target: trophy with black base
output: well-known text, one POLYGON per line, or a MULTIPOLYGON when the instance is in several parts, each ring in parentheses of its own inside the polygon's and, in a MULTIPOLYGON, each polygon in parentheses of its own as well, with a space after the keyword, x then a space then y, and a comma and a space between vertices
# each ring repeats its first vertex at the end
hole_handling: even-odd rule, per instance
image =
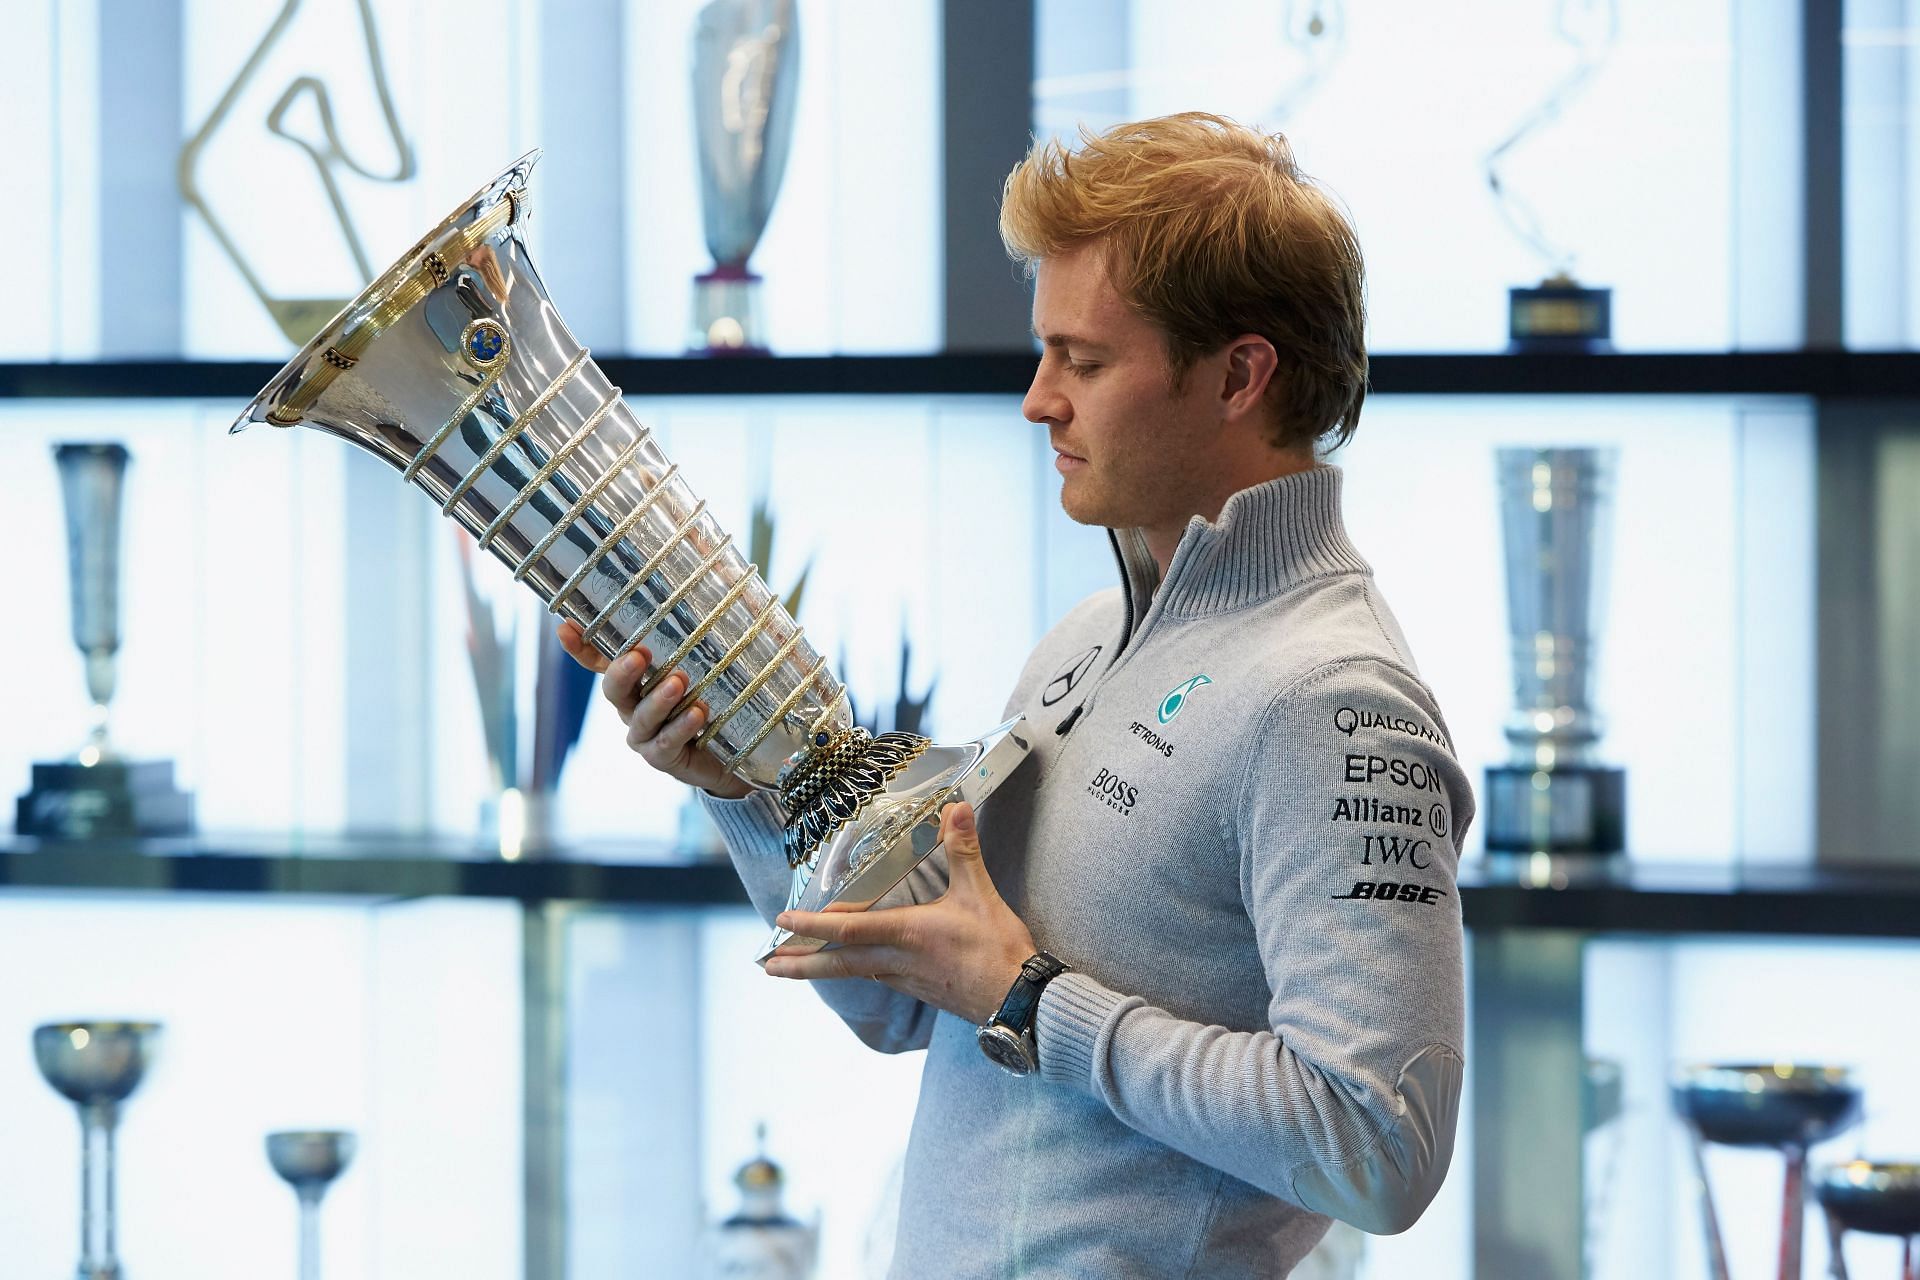
POLYGON ((1548 236, 1536 211, 1508 184, 1505 163, 1524 140, 1559 117, 1601 69, 1618 36, 1618 0, 1556 0, 1556 27, 1559 37, 1574 48, 1576 61, 1544 98, 1487 156, 1485 177, 1502 218, 1548 265, 1547 275, 1537 286, 1509 288, 1509 353, 1603 353, 1611 351, 1611 289, 1581 284, 1573 275, 1574 252, 1548 236))
MULTIPOLYGON (((785 847, 793 875, 789 905, 804 910, 865 909, 937 848, 940 807, 950 801, 981 802, 1027 753, 1029 743, 1019 720, 970 742, 944 746, 907 732, 871 734, 855 725, 847 694, 800 628, 585 349, 574 340, 537 275, 524 238, 531 154, 473 196, 364 291, 273 379, 235 424, 309 425, 375 454, 420 488, 546 603, 611 660, 644 645, 653 658, 639 691, 643 698, 678 668, 691 682, 673 716, 704 700, 711 714, 694 742, 749 785, 777 793, 786 810, 785 847)), ((792 938, 781 929, 760 958, 792 938)))
POLYGON ((33 765, 31 790, 16 801, 16 832, 21 835, 63 839, 124 838, 186 834, 192 827, 192 799, 175 787, 171 760, 127 760, 115 750, 108 735, 108 710, 115 688, 118 650, 121 506, 129 452, 118 443, 76 443, 56 445, 55 454, 61 476, 68 537, 72 635, 85 660, 87 683, 93 706, 93 723, 87 740, 71 760, 33 765))
POLYGON ((1508 764, 1487 769, 1486 844, 1487 852, 1616 853, 1624 846, 1625 772, 1593 759, 1602 726, 1593 698, 1601 617, 1609 507, 1616 461, 1612 449, 1499 449, 1497 471, 1506 564, 1515 707, 1505 729, 1512 753, 1508 764))

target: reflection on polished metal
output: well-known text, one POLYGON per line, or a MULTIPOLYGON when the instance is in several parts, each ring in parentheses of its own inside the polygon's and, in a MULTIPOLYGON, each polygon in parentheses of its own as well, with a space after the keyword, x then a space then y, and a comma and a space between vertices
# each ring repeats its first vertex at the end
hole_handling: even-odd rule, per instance
POLYGON ((121 516, 129 452, 119 443, 69 443, 55 446, 66 517, 73 640, 84 656, 94 719, 87 739, 71 761, 34 764, 31 790, 17 801, 16 830, 27 836, 73 839, 187 834, 193 824, 191 798, 174 787, 171 761, 129 761, 115 751, 108 730, 120 642, 121 516))
POLYGON ((320 1280, 318 1220, 319 1205, 332 1182, 344 1172, 356 1152, 356 1137, 347 1131, 286 1131, 268 1134, 265 1141, 268 1160, 276 1173, 294 1187, 298 1201, 300 1221, 299 1280, 320 1280))
POLYGON ((1595 763, 1594 749, 1603 729, 1593 698, 1602 617, 1610 507, 1616 458, 1611 449, 1509 448, 1497 452, 1497 473, 1505 555, 1515 706, 1505 730, 1511 749, 1510 764, 1488 768, 1486 846, 1489 852, 1617 852, 1623 847, 1625 780, 1623 771, 1595 763))
POLYGON ((1843 1236, 1846 1231, 1892 1236, 1904 1241, 1900 1280, 1920 1280, 1920 1163, 1856 1160, 1822 1167, 1814 1176, 1815 1195, 1826 1215, 1831 1245, 1830 1280, 1849 1280, 1843 1249, 1843 1236))
POLYGON ((36 1027, 33 1040, 36 1061, 44 1079, 78 1108, 82 1130, 81 1253, 77 1280, 122 1280, 123 1274, 117 1252, 115 1142, 120 1107, 141 1083, 157 1049, 162 1027, 152 1022, 89 1021, 48 1024, 36 1027))
POLYGON ((1776 1148, 1786 1159, 1778 1270, 1779 1280, 1800 1280, 1808 1148, 1845 1130, 1861 1117, 1862 1091, 1845 1067, 1780 1064, 1693 1065, 1676 1073, 1672 1088, 1674 1105, 1689 1128, 1711 1280, 1731 1280, 1707 1175, 1705 1145, 1776 1148))
MULTIPOLYGON (((795 870, 790 904, 807 909, 863 909, 897 883, 936 845, 938 807, 950 800, 983 801, 1029 746, 1019 721, 972 742, 943 747, 903 734, 871 738, 855 727, 843 686, 586 351, 574 341, 541 284, 523 239, 531 154, 502 173, 430 233, 322 330, 270 383, 235 423, 308 424, 377 455, 416 484, 610 659, 644 644, 652 655, 672 657, 648 669, 649 691, 677 665, 691 682, 681 709, 705 698, 710 714, 697 740, 744 782, 780 793, 789 812, 788 853, 795 870)), ((790 937, 781 932, 762 956, 790 937)))
POLYGON ((1560 117, 1600 70, 1619 37, 1619 0, 1557 0, 1556 33, 1573 48, 1577 60, 1548 93, 1486 157, 1483 170, 1497 208, 1515 234, 1532 247, 1548 266, 1547 277, 1537 287, 1509 289, 1510 351, 1604 352, 1610 350, 1611 290, 1580 285, 1573 277, 1574 252, 1549 237, 1536 210, 1506 183, 1505 165, 1523 140, 1560 117))
POLYGON ((700 9, 694 37, 692 88, 705 239, 716 266, 695 279, 690 351, 707 354, 765 354, 766 344, 759 298, 760 279, 747 264, 768 222, 789 155, 799 63, 797 16, 794 0, 711 0, 700 9))

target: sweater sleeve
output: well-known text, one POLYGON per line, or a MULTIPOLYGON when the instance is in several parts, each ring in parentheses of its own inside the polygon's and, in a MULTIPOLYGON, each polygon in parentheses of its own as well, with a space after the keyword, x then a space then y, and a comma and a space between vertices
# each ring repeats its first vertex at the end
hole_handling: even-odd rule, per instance
MULTIPOLYGON (((772 793, 758 790, 742 800, 724 800, 702 791, 700 799, 722 834, 734 866, 755 909, 769 924, 788 904, 792 875, 783 851, 784 807, 772 793)), ((881 1052, 895 1053, 925 1048, 930 1040, 936 1013, 931 1007, 875 981, 863 979, 818 980, 809 984, 864 1043, 881 1052)), ((902 882, 869 909, 874 910, 935 900, 946 892, 945 853, 937 851, 921 862, 902 882)))
POLYGON ((1429 694, 1416 678, 1390 663, 1363 658, 1321 667, 1275 697, 1249 750, 1233 819, 1240 852, 1240 894, 1253 925, 1269 994, 1265 1029, 1231 1029, 1188 1021, 1071 971, 1048 985, 1038 1017, 1042 1075, 1094 1094, 1131 1127, 1283 1199, 1378 1234, 1406 1230, 1434 1198, 1450 1162, 1463 1070, 1464 1004, 1461 918, 1455 883, 1459 846, 1473 814, 1472 794, 1429 694))

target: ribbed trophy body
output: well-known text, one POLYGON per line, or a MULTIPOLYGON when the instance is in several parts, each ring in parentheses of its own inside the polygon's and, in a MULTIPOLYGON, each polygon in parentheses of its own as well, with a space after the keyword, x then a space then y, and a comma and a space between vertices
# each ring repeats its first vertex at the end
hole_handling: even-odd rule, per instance
POLYGON ((569 618, 610 658, 644 643, 653 656, 642 694, 677 668, 692 680, 682 705, 703 699, 712 715, 696 742, 752 786, 780 790, 790 814, 787 842, 796 906, 867 905, 925 855, 908 833, 962 783, 976 785, 989 743, 939 748, 908 734, 869 735, 854 726, 844 689, 759 575, 564 323, 542 285, 522 239, 534 153, 508 169, 440 225, 329 324, 252 403, 234 429, 256 422, 314 426, 380 456, 426 493, 562 617, 569 618))
POLYGON ((1497 451, 1497 470, 1506 570, 1514 703, 1505 731, 1511 747, 1511 764, 1489 770, 1487 847, 1493 851, 1616 852, 1623 844, 1624 774, 1596 763, 1594 750, 1603 730, 1594 699, 1598 643, 1602 625, 1615 454, 1613 450, 1577 448, 1511 448, 1497 451))

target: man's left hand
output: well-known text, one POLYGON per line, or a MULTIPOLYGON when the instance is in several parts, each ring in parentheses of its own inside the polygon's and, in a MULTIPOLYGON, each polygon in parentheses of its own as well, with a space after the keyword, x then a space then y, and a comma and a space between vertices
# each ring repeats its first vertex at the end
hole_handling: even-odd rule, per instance
POLYGON ((946 806, 941 815, 941 834, 947 857, 949 880, 946 894, 932 903, 869 911, 783 912, 775 922, 798 935, 837 944, 833 949, 806 954, 775 953, 764 965, 769 976, 806 979, 874 978, 903 993, 981 1025, 998 1010, 1026 960, 1038 950, 1027 927, 998 894, 984 866, 971 804, 962 802, 946 806))

